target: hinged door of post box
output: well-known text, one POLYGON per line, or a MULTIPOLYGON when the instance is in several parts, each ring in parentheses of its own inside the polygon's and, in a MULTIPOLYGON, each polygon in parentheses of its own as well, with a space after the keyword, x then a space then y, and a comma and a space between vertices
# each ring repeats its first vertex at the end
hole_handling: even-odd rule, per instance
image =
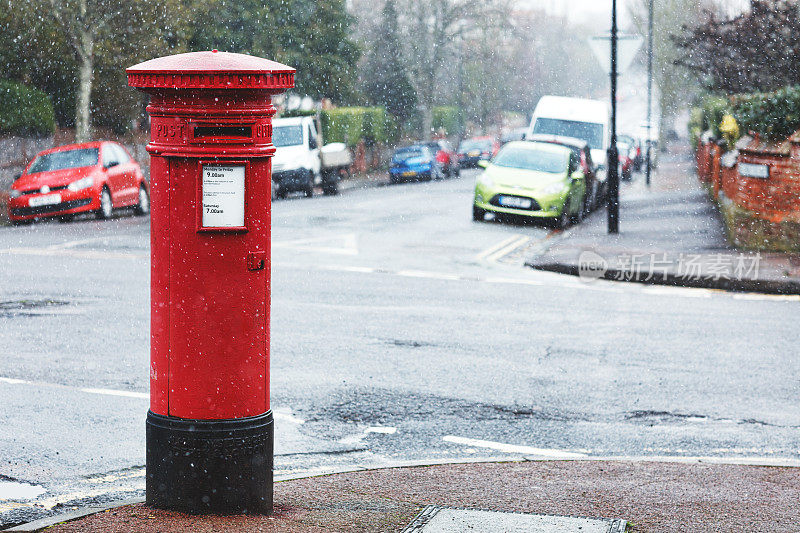
POLYGON ((172 241, 169 260, 170 312, 169 415, 184 418, 209 419, 237 418, 262 414, 269 409, 268 368, 268 345, 269 207, 270 201, 269 158, 255 158, 244 164, 240 161, 170 158, 171 195, 169 237, 172 241), (212 179, 228 179, 233 191, 222 190, 219 196, 238 194, 235 189, 240 173, 244 171, 244 225, 239 227, 234 218, 212 213, 204 220, 203 211, 220 204, 220 199, 203 192, 204 166, 206 187, 220 188, 212 179), (232 227, 216 227, 219 221, 232 227), (204 226, 204 221, 211 221, 212 226, 204 226))

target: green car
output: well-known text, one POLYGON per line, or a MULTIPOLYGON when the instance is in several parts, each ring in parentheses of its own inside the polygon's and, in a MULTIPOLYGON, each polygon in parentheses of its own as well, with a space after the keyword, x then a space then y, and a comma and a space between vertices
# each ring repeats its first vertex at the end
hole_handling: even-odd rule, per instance
POLYGON ((506 144, 491 161, 482 165, 485 169, 476 182, 473 209, 473 220, 482 220, 487 212, 502 213, 555 220, 560 228, 565 228, 572 220, 581 220, 585 214, 586 181, 578 159, 570 148, 549 143, 525 141, 517 141, 506 144))

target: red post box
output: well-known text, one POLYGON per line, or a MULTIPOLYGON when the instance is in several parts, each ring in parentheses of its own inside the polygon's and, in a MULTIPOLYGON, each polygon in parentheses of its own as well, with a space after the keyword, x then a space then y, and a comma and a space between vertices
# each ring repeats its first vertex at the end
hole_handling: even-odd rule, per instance
POLYGON ((149 94, 151 175, 151 403, 147 418, 147 503, 155 507, 194 513, 272 512, 273 423, 269 394, 269 318, 271 159, 276 150, 271 142, 273 108, 270 97, 294 86, 294 69, 263 58, 213 51, 174 55, 150 60, 127 69, 128 84, 149 94))

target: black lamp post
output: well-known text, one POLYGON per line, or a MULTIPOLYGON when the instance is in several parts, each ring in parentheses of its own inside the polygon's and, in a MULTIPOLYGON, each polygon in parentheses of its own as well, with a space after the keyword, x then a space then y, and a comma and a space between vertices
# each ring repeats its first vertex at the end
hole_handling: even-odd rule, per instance
POLYGON ((611 89, 611 143, 607 153, 608 161, 608 179, 609 185, 607 210, 608 214, 608 234, 615 234, 619 232, 619 159, 617 146, 616 125, 617 99, 617 44, 618 38, 617 15, 617 0, 612 0, 611 51, 611 71, 610 75, 611 89))
POLYGON ((649 188, 651 181, 651 154, 652 144, 651 140, 652 116, 652 93, 653 71, 653 14, 654 4, 653 0, 649 0, 648 38, 648 78, 647 101, 647 122, 646 129, 647 133, 646 148, 646 184, 649 188))

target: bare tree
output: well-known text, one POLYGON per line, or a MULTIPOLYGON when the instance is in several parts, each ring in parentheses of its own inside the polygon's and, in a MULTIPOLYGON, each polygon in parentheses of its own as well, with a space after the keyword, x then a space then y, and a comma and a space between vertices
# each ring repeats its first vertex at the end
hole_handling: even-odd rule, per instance
POLYGON ((457 64, 452 60, 455 46, 459 39, 475 28, 476 21, 501 24, 506 18, 505 0, 404 0, 404 10, 401 24, 405 27, 411 60, 412 82, 415 86, 422 118, 423 137, 429 140, 432 132, 432 109, 436 100, 437 84, 442 76, 456 77, 457 64))
MULTIPOLYGON (((40 13, 43 20, 51 22, 60 30, 77 64, 77 89, 75 113, 76 139, 79 143, 91 140, 91 99, 97 55, 100 51, 117 55, 121 58, 132 58, 148 53, 150 46, 159 42, 159 37, 169 36, 170 30, 169 20, 180 20, 180 3, 174 0, 20 0, 22 9, 33 9, 33 13, 40 13)), ((161 48, 164 52, 170 48, 170 43, 161 40, 161 48)))

